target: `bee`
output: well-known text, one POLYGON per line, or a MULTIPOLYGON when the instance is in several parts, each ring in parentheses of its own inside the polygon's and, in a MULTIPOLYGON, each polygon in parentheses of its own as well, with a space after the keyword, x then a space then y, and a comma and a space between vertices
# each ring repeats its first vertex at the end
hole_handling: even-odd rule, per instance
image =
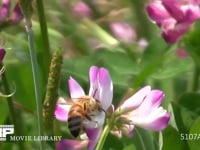
MULTIPOLYGON (((84 120, 91 121, 93 121, 92 118, 96 113, 103 111, 105 112, 102 107, 100 101, 99 101, 92 97, 88 96, 84 96, 79 98, 78 98, 71 107, 68 114, 68 121, 67 119, 68 124, 68 128, 70 132, 74 137, 78 137, 80 133, 84 128, 84 120)), ((96 124, 98 123, 97 121, 96 124)))

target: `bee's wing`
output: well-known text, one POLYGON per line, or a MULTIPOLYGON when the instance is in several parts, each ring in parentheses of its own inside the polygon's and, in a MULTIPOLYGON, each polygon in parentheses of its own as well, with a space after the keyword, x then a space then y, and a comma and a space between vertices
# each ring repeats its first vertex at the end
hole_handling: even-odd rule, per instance
POLYGON ((59 97, 57 103, 58 104, 59 104, 63 105, 61 104, 66 105, 72 105, 73 103, 74 102, 70 99, 66 99, 62 97, 59 97))

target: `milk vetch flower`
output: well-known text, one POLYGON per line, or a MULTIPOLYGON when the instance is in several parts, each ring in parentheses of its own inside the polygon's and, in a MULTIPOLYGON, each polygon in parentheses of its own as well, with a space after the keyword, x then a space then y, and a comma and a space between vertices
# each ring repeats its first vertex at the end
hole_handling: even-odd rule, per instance
MULTIPOLYGON (((56 143, 56 145, 58 149, 62 149, 62 145, 65 145, 66 148, 73 149, 80 149, 83 147, 87 146, 89 150, 92 150, 95 146, 102 130, 105 118, 105 113, 110 106, 112 102, 113 94, 113 86, 111 78, 109 73, 107 69, 103 68, 99 68, 93 65, 90 69, 89 74, 90 86, 89 93, 86 95, 82 87, 80 86, 76 80, 71 77, 69 78, 68 82, 70 94, 71 98, 74 103, 76 103, 77 99, 86 96, 90 96, 88 97, 94 98, 99 101, 104 111, 102 111, 91 116, 91 120, 88 120, 87 118, 83 120, 84 131, 86 132, 88 138, 83 141, 77 140, 69 140, 67 139, 56 143), (74 142, 80 144, 73 144, 74 142)), ((60 97, 56 106, 55 115, 55 116, 58 120, 67 122, 69 116, 68 115, 70 109, 72 105, 71 104, 67 104, 65 100, 64 99, 60 97), (62 104, 65 103, 64 105, 62 104)))
POLYGON ((179 40, 181 36, 187 32, 192 24, 197 20, 200 19, 200 6, 198 1, 190 0, 152 0, 147 6, 147 11, 150 18, 159 26, 161 30, 161 34, 167 43, 174 43, 179 40))
POLYGON ((126 100, 116 109, 115 114, 120 114, 115 127, 114 128, 111 132, 121 138, 122 134, 122 133, 128 136, 132 136, 134 132, 134 127, 137 126, 147 129, 157 131, 163 130, 168 124, 170 117, 170 116, 164 108, 160 106, 162 101, 164 97, 164 93, 162 91, 158 90, 151 90, 151 86, 145 86, 145 87, 141 89, 135 94, 126 100))

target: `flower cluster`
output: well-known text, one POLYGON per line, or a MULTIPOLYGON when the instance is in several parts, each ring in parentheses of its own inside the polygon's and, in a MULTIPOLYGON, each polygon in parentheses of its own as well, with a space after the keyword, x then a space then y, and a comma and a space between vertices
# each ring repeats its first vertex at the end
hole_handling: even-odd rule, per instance
MULTIPOLYGON (((92 66, 89 71, 90 87, 88 96, 93 97, 100 102, 102 107, 104 111, 91 116, 92 120, 88 120, 86 117, 83 121, 84 131, 87 136, 84 140, 71 140, 67 139, 56 143, 56 147, 60 150, 64 149, 77 150, 82 149, 87 146, 89 150, 93 150, 102 132, 106 115, 105 113, 108 113, 108 108, 113 108, 111 112, 110 117, 106 118, 109 121, 111 133, 119 137, 122 137, 122 134, 132 136, 134 132, 134 127, 137 126, 156 131, 164 130, 169 122, 170 116, 165 109, 160 106, 162 101, 164 97, 164 93, 159 90, 151 90, 151 86, 146 86, 140 90, 135 94, 126 100, 115 111, 112 104, 113 92, 113 86, 111 78, 109 72, 104 68, 99 68, 95 66, 92 66), (98 123, 94 125, 94 121, 98 123)), ((72 108, 72 105, 67 103, 64 99, 60 97, 57 103, 55 113, 56 118, 61 121, 67 121, 69 117, 70 108, 72 108)), ((77 99, 86 96, 84 91, 80 85, 71 77, 70 77, 68 82, 69 84, 70 95, 75 104, 77 99)))
POLYGON ((198 0, 153 0, 152 2, 147 5, 147 11, 150 18, 160 27, 162 36, 166 41, 168 43, 174 43, 178 40, 179 40, 182 35, 188 31, 190 26, 197 20, 200 19, 200 4, 198 0))

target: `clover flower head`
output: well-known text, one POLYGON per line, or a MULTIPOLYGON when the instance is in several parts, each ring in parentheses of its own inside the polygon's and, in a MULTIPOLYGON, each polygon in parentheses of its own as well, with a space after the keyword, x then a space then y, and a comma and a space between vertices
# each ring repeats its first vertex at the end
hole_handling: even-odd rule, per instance
MULTIPOLYGON (((97 140, 101 133, 105 118, 105 113, 110 106, 112 102, 113 94, 113 86, 111 78, 109 72, 104 68, 99 68, 93 65, 90 69, 89 73, 90 87, 88 95, 86 95, 83 89, 78 83, 78 82, 71 77, 70 77, 68 81, 70 94, 71 98, 74 103, 80 98, 89 97, 98 100, 101 105, 101 106, 104 111, 100 111, 99 113, 93 112, 92 111, 91 120, 88 120, 86 117, 83 121, 84 131, 85 131, 87 135, 87 139, 83 140, 87 142, 85 142, 77 140, 67 140, 61 141, 57 143, 57 147, 59 150, 60 145, 64 144, 65 145, 70 145, 69 147, 74 145, 73 150, 74 149, 78 149, 81 147, 75 147, 78 146, 73 144, 73 142, 81 144, 83 147, 88 144, 88 149, 91 150, 93 149, 97 142, 97 140)), ((56 104, 55 116, 58 120, 67 122, 69 117, 69 113, 70 109, 73 105, 69 104, 67 104, 66 102, 63 98, 59 98, 57 105, 56 104), (62 104, 66 103, 65 105, 62 104)))

